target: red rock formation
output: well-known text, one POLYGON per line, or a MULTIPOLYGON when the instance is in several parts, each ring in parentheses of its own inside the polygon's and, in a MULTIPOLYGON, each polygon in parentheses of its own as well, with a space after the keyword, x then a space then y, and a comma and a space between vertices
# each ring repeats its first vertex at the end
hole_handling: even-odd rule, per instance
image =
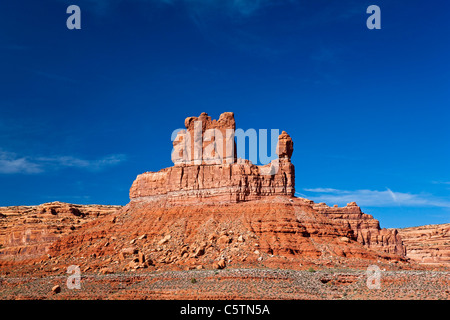
MULTIPOLYGON (((209 129, 225 130, 236 127, 232 113, 223 114, 218 121, 212 120, 204 112, 199 118, 186 118, 185 125, 187 130, 179 134, 175 145, 175 166, 156 172, 148 172, 138 176, 130 189, 130 203, 115 215, 116 223, 109 223, 105 217, 86 225, 82 230, 56 242, 51 251, 58 255, 78 256, 117 257, 115 268, 140 268, 137 257, 127 258, 120 254, 122 249, 134 246, 133 251, 142 253, 159 267, 179 266, 217 266, 219 261, 226 260, 226 267, 261 264, 270 267, 280 266, 298 268, 299 263, 315 263, 331 266, 361 259, 369 262, 380 259, 387 261, 404 259, 404 249, 396 231, 380 229, 378 221, 364 213, 353 203, 343 208, 333 208, 304 199, 294 197, 294 167, 290 160, 293 150, 293 141, 285 131, 280 134, 277 149, 279 159, 266 166, 257 166, 245 160, 235 159, 230 155, 224 158, 233 160, 212 164, 205 164, 202 158, 197 158, 202 164, 195 164, 195 160, 177 163, 186 149, 176 147, 187 137, 192 135, 197 119, 202 119, 200 134, 193 140, 203 147, 202 136, 209 129), (271 167, 275 169, 272 175, 268 174, 271 167), (113 241, 114 245, 104 245, 113 241)), ((220 147, 230 141, 214 140, 220 147)))
POLYGON ((396 231, 380 229, 378 221, 363 213, 354 202, 343 208, 331 207, 294 196, 294 167, 290 159, 293 152, 293 141, 285 131, 280 134, 277 149, 278 158, 265 166, 257 166, 248 161, 235 158, 234 141, 228 136, 213 135, 214 139, 204 139, 210 129, 226 132, 235 128, 233 113, 224 113, 216 122, 204 113, 199 118, 186 118, 184 132, 179 133, 174 143, 174 166, 157 172, 148 172, 138 176, 130 188, 130 203, 121 209, 111 207, 104 209, 79 207, 60 203, 33 208, 27 207, 14 216, 14 224, 6 210, 0 210, 5 216, 0 241, 6 246, 2 251, 4 257, 33 257, 43 253, 48 253, 72 264, 77 258, 83 268, 98 268, 111 272, 136 269, 143 267, 186 268, 258 266, 298 268, 304 265, 362 265, 382 260, 386 263, 393 261, 404 261, 404 248, 396 231), (211 155, 221 160, 217 163, 208 163, 186 148, 186 141, 197 143, 205 150, 213 143, 211 155), (195 157, 184 162, 186 150, 195 157), (97 219, 91 219, 93 210, 97 212, 97 219))
POLYGON ((294 196, 294 166, 288 161, 280 161, 278 173, 274 175, 263 174, 263 170, 270 168, 269 166, 256 166, 247 161, 242 161, 234 164, 206 165, 191 165, 170 167, 155 173, 149 172, 139 175, 130 189, 130 200, 135 201, 148 201, 164 199, 172 202, 177 201, 184 204, 209 201, 235 202, 258 199, 264 196, 274 196, 279 195, 294 196))
POLYGON ((20 260, 34 258, 38 257, 48 252, 48 248, 58 239, 62 236, 66 235, 78 229, 86 222, 112 213, 120 209, 120 206, 82 205, 77 205, 59 202, 53 202, 35 206, 22 206, 0 207, 0 261, 20 260))
POLYGON ((281 158, 285 158, 290 159, 293 153, 293 142, 290 136, 284 131, 282 131, 281 136, 280 134, 277 149, 277 155, 281 158))
POLYGON ((208 114, 203 113, 198 117, 190 117, 186 118, 185 123, 186 130, 179 131, 176 138, 173 143, 174 149, 172 153, 172 160, 176 166, 184 164, 190 165, 233 163, 236 161, 236 156, 234 140, 235 125, 234 114, 230 112, 221 113, 219 120, 212 120, 208 114))
POLYGON ((285 131, 279 136, 278 152, 279 158, 264 166, 257 166, 247 160, 235 159, 234 131, 235 125, 233 112, 222 113, 218 121, 212 120, 205 112, 198 117, 190 117, 185 120, 186 131, 180 131, 174 142, 173 159, 175 166, 156 172, 149 172, 139 175, 134 182, 130 190, 130 200, 135 201, 151 201, 163 199, 170 202, 176 202, 185 204, 210 201, 235 202, 259 199, 263 197, 280 195, 293 196, 295 192, 295 176, 294 167, 290 160, 293 150, 293 141, 285 131), (223 138, 217 139, 210 142, 210 137, 206 138, 208 130, 216 130, 223 133, 223 138), (208 155, 206 161, 201 150, 208 150, 211 143, 215 143, 214 150, 223 150, 216 153, 206 152, 208 155), (186 140, 191 145, 198 144, 197 151, 185 147, 186 140), (212 153, 219 161, 215 164, 208 163, 212 153), (195 126, 200 127, 195 134, 195 126), (184 156, 188 152, 192 157, 184 156))
POLYGON ((445 224, 420 226, 408 228, 398 229, 400 235, 406 248, 406 254, 408 258, 418 263, 432 265, 443 265, 449 267, 450 265, 450 223, 445 224))
POLYGON ((133 201, 114 215, 116 218, 114 224, 106 217, 95 220, 84 226, 78 231, 55 242, 50 251, 51 255, 61 260, 96 256, 89 260, 82 260, 82 267, 96 265, 112 268, 115 272, 120 271, 148 267, 143 264, 136 263, 139 254, 144 255, 157 269, 202 268, 216 268, 218 263, 224 259, 227 268, 244 267, 290 268, 297 269, 312 265, 332 267, 347 265, 354 267, 365 267, 369 264, 402 260, 401 256, 369 248, 357 241, 352 229, 340 222, 318 213, 311 203, 306 202, 301 199, 278 196, 243 202, 215 204, 211 202, 195 205, 170 204, 164 201, 133 201), (125 251, 132 251, 133 255, 123 256, 125 251), (110 261, 107 266, 101 261, 110 261))
MULTIPOLYGON (((132 202, 163 200, 173 204, 182 204, 187 205, 210 202, 210 201, 226 203, 261 199, 270 196, 293 196, 295 192, 295 183, 294 166, 290 161, 293 151, 293 140, 284 130, 279 137, 277 151, 279 159, 264 167, 253 165, 248 161, 238 160, 232 163, 222 163, 214 165, 196 165, 191 162, 176 165, 158 172, 148 172, 138 176, 130 190, 130 198, 132 202), (271 167, 277 169, 274 175, 263 174, 262 171, 271 167)), ((355 240, 370 248, 404 256, 405 250, 396 230, 380 229, 379 222, 369 215, 362 213, 356 203, 351 203, 345 208, 331 208, 326 205, 314 205, 315 209, 320 213, 350 228, 353 232, 355 240)), ((185 135, 194 136, 196 121, 200 120, 201 127, 195 140, 201 144, 203 134, 210 129, 215 129, 222 132, 236 128, 233 113, 225 113, 221 115, 219 121, 212 120, 206 113, 202 113, 199 118, 193 117, 186 118, 185 125, 188 131, 181 134, 185 135)), ((219 140, 220 148, 224 145, 232 145, 230 141, 219 140)), ((229 154, 228 159, 233 158, 229 154)))
POLYGON ((406 251, 402 243, 402 239, 396 229, 381 229, 378 220, 374 219, 372 215, 364 214, 355 202, 351 202, 345 207, 330 207, 323 203, 314 205, 314 208, 321 214, 325 215, 329 218, 351 228, 355 239, 357 241, 369 248, 395 254, 405 257, 406 251))

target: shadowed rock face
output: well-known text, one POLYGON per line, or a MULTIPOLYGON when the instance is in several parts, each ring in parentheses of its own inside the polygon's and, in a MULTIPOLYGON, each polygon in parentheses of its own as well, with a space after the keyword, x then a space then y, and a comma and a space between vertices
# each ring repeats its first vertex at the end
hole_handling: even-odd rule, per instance
POLYGON ((170 202, 178 202, 183 204, 213 202, 238 202, 258 199, 262 197, 283 195, 292 197, 295 193, 294 182, 294 166, 288 161, 283 160, 279 162, 277 174, 273 175, 262 174, 262 170, 270 169, 270 165, 263 167, 254 165, 247 161, 231 164, 174 166, 155 173, 149 172, 139 175, 130 189, 130 200, 135 201, 150 201, 164 199, 170 202))

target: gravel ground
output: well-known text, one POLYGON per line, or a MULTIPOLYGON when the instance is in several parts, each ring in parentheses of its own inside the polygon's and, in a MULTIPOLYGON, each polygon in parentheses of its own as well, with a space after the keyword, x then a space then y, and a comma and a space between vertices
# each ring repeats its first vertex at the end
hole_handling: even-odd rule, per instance
POLYGON ((278 269, 226 269, 224 270, 201 270, 153 272, 142 271, 126 272, 103 275, 96 273, 81 273, 81 289, 67 289, 67 280, 70 274, 45 275, 41 277, 17 277, 5 275, 0 276, 0 300, 20 299, 81 299, 85 300, 100 299, 246 299, 254 300, 265 299, 383 299, 449 300, 450 280, 450 271, 381 271, 379 289, 368 289, 366 271, 351 269, 333 269, 310 272, 278 269), (61 286, 61 292, 56 294, 51 291, 55 285, 61 286))

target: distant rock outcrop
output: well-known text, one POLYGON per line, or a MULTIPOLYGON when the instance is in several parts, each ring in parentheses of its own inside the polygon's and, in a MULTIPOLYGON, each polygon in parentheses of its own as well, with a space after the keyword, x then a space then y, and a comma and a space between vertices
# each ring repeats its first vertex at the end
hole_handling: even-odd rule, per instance
POLYGON ((416 262, 421 264, 450 266, 450 223, 445 224, 431 225, 398 229, 400 235, 406 248, 406 253, 407 257, 416 262))
POLYGON ((34 206, 20 206, 0 207, 0 261, 17 261, 35 258, 47 253, 50 246, 62 236, 69 234, 81 227, 84 223, 115 212, 121 208, 121 206, 85 205, 78 205, 59 202, 52 202, 34 206))
POLYGON ((365 246, 369 248, 395 254, 402 256, 406 256, 406 250, 402 242, 402 238, 396 229, 381 229, 378 220, 374 219, 373 216, 363 213, 360 208, 355 202, 351 202, 345 207, 330 207, 325 204, 314 204, 313 207, 320 213, 335 221, 347 226, 352 230, 354 239, 365 246))

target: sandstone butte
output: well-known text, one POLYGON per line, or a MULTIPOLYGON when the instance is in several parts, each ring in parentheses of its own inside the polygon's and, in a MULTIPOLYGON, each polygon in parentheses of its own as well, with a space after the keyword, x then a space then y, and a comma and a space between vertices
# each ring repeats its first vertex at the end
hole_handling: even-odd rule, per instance
POLYGON ((307 266, 346 266, 363 267, 375 263, 409 266, 412 262, 407 256, 407 250, 398 231, 394 229, 381 229, 378 220, 365 213, 353 202, 344 207, 330 206, 295 196, 295 170, 291 160, 295 144, 284 130, 279 137, 277 149, 278 158, 265 166, 254 165, 249 160, 237 159, 233 134, 235 127, 234 113, 226 112, 217 120, 212 120, 206 113, 185 119, 186 130, 180 131, 174 141, 173 166, 156 172, 148 172, 138 175, 130 190, 130 201, 125 207, 103 206, 79 206, 57 203, 33 207, 16 207, 0 208, 0 245, 0 264, 10 264, 33 261, 43 263, 51 257, 64 264, 79 264, 85 269, 99 270, 103 273, 133 270, 143 268, 172 269, 258 267, 303 269, 307 266), (186 148, 187 144, 211 150, 208 154, 216 162, 200 157, 195 148, 186 148), (220 131, 221 135, 202 139, 211 129, 220 131))

